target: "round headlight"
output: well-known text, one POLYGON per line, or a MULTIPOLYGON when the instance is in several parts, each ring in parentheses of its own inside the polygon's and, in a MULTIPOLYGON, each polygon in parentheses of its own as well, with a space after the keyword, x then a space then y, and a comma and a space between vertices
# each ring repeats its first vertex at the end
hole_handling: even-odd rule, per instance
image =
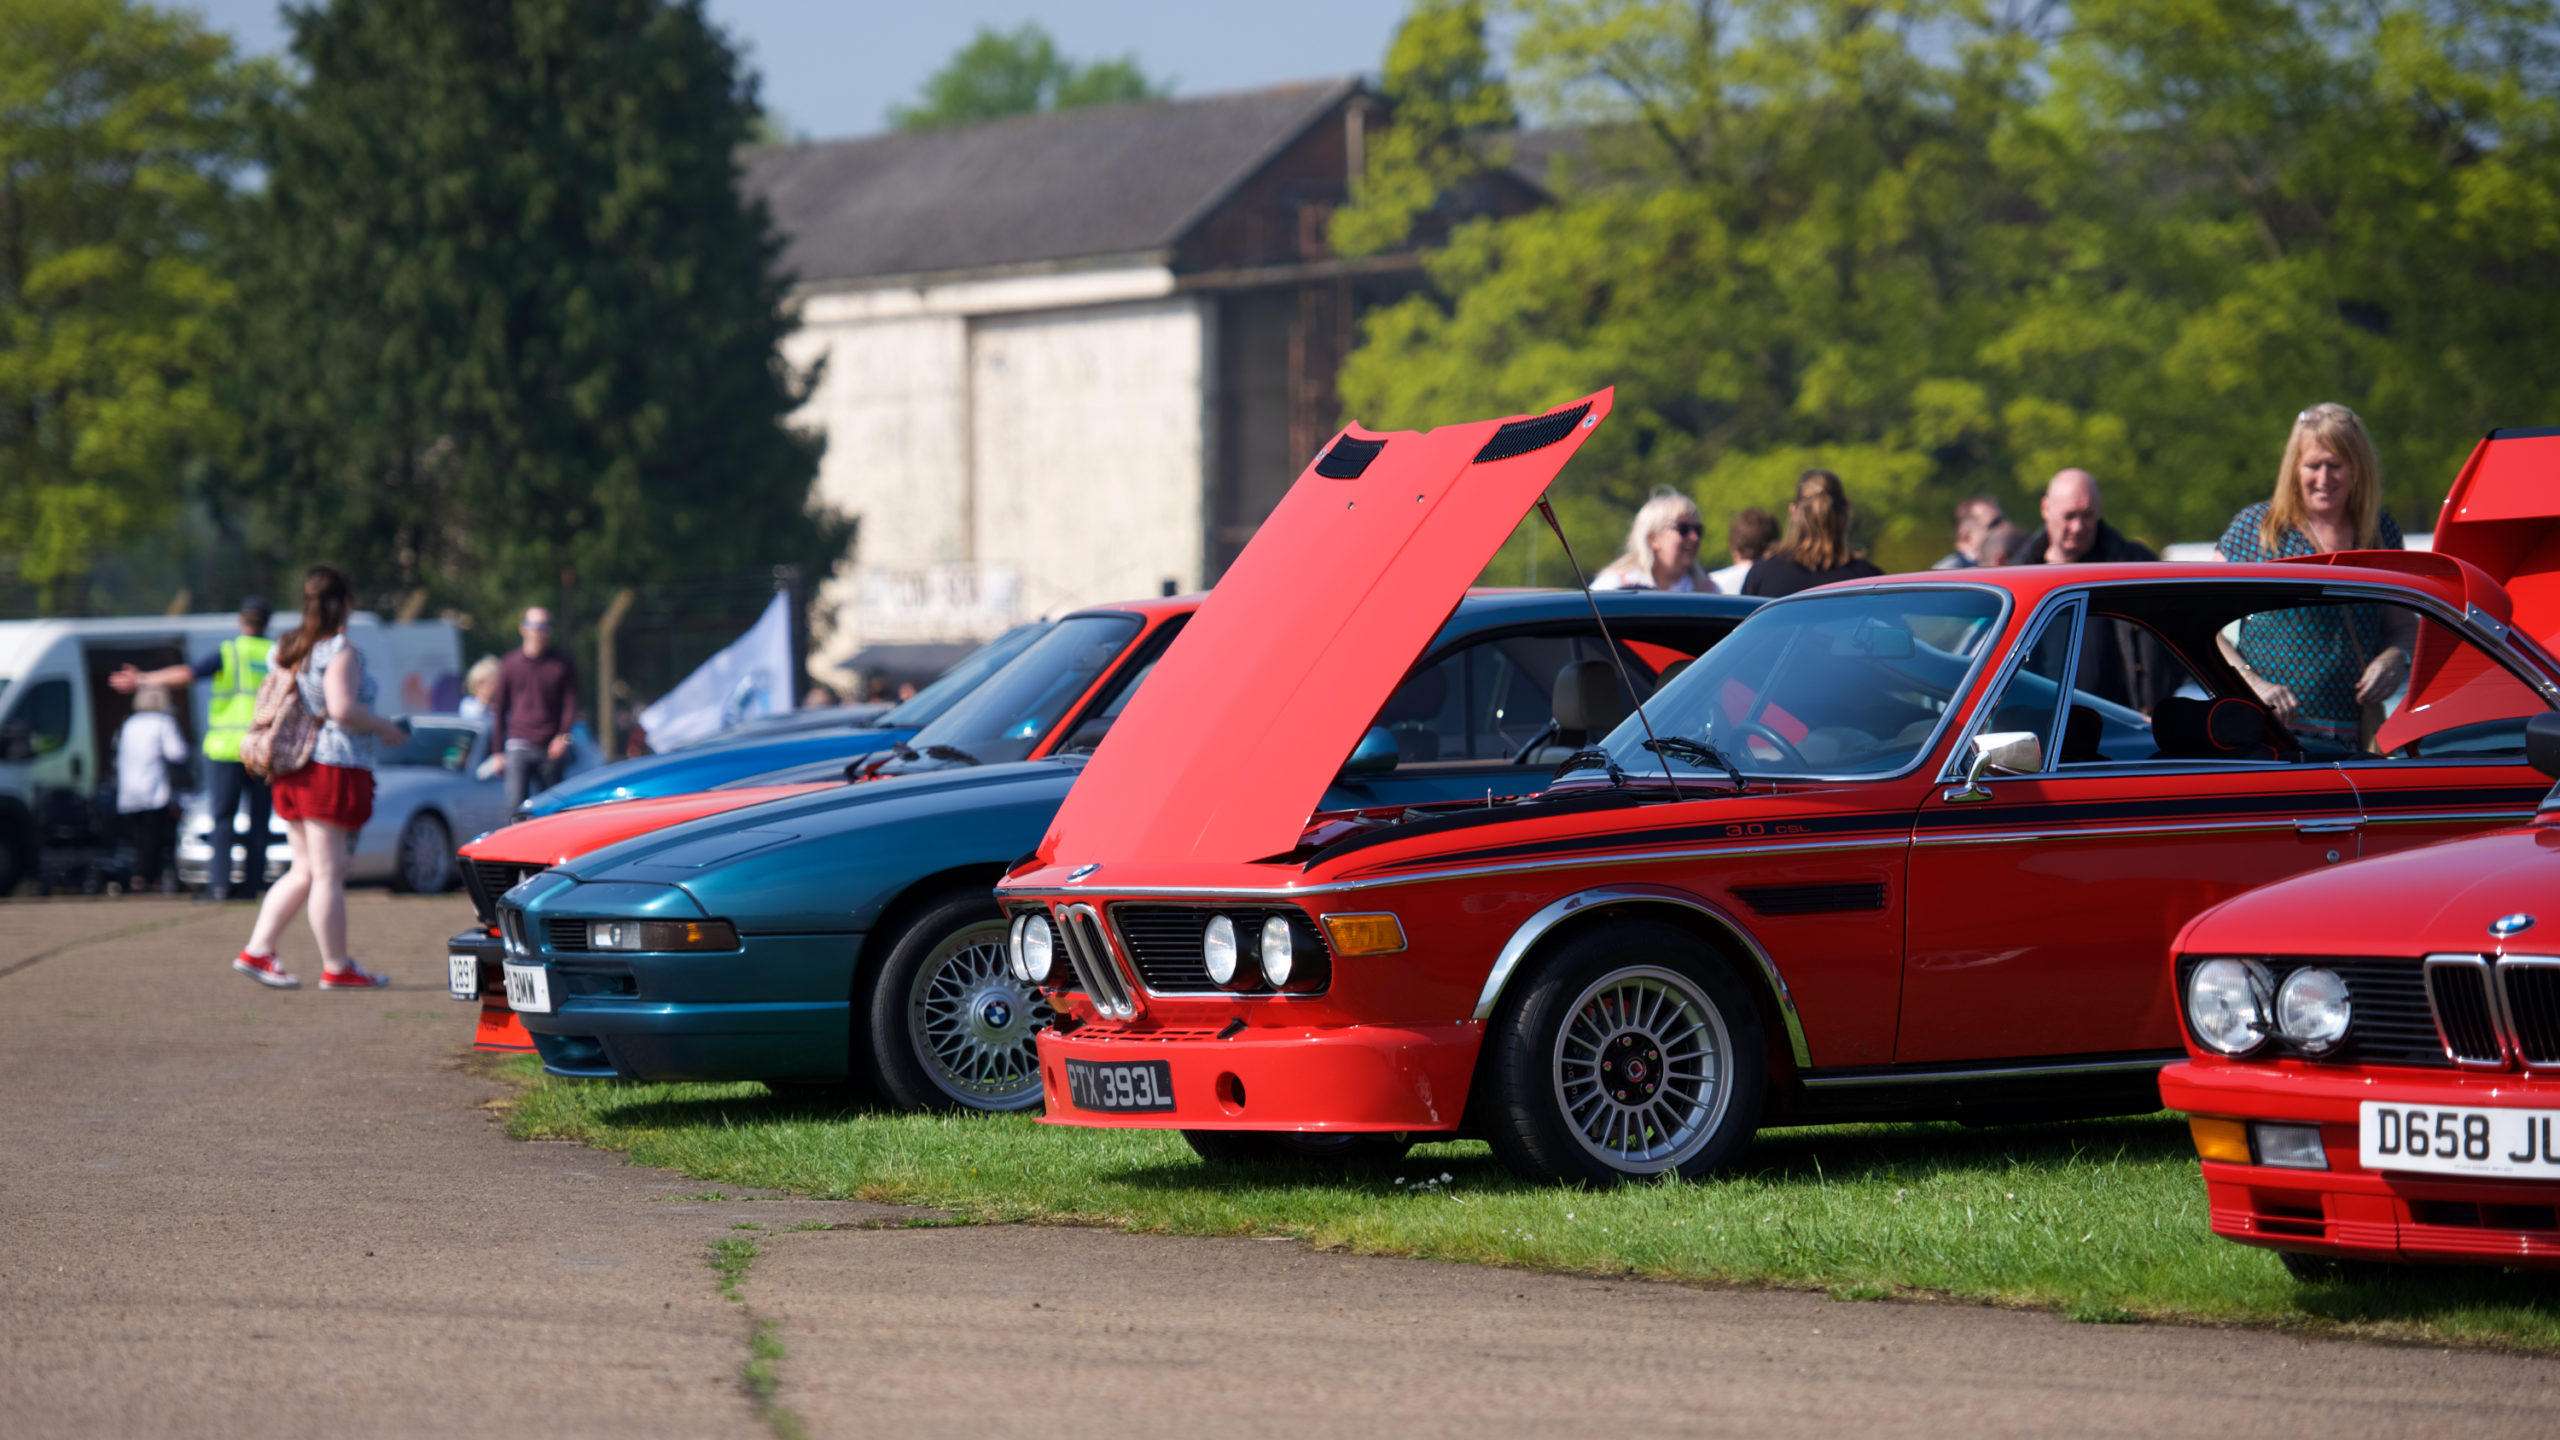
POLYGON ((1213 983, 1223 986, 1230 984, 1236 976, 1238 965, 1238 952, 1234 925, 1228 917, 1216 914, 1208 922, 1203 938, 1204 963, 1208 976, 1213 983))
POLYGON ((1275 915, 1268 918, 1262 927, 1260 956, 1263 974, 1273 988, 1284 987, 1289 980, 1293 966, 1293 940, 1291 928, 1285 917, 1275 915))
POLYGON ((1016 977, 1028 984, 1042 984, 1048 979, 1053 964, 1054 946, 1053 933, 1045 916, 1034 914, 1022 924, 1016 948, 1017 956, 1016 977))
POLYGON ((2303 967, 2288 975, 2277 994, 2276 1011, 2281 1032, 2306 1052, 2317 1053, 2331 1049, 2344 1038, 2350 1023, 2350 998, 2347 985, 2337 973, 2319 967, 2303 967))
POLYGON ((2189 1019, 2197 1035, 2214 1049, 2236 1057, 2262 1046, 2269 1028, 2269 988, 2263 968, 2252 963, 2229 959, 2213 959, 2198 965, 2190 979, 2187 998, 2189 1019))

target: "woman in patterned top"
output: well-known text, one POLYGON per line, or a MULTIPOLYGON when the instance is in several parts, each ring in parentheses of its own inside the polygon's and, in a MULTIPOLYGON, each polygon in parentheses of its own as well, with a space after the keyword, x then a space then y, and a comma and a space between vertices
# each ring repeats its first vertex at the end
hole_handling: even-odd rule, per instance
MULTIPOLYGON (((2385 699, 2406 682, 2415 618, 2396 606, 2341 604, 2259 613, 2222 636, 2222 651, 2276 718, 2311 750, 2365 751, 2385 699)), ((2340 550, 2403 548, 2402 532, 2380 505, 2379 462, 2360 419, 2344 405, 2322 403, 2300 413, 2290 434, 2272 499, 2247 506, 2236 516, 2216 547, 2222 560, 2238 563, 2269 561, 2340 550)))
POLYGON ((408 731, 371 710, 377 686, 346 633, 352 590, 346 575, 331 566, 315 565, 304 576, 302 624, 278 643, 271 658, 275 671, 292 673, 299 700, 313 716, 324 719, 308 764, 273 780, 274 813, 286 826, 293 861, 288 873, 267 891, 249 941, 233 967, 270 986, 293 989, 300 981, 283 967, 276 951, 282 930, 305 905, 323 964, 320 989, 383 989, 388 980, 357 965, 348 955, 344 888, 346 863, 354 836, 372 812, 374 762, 378 741, 403 742, 408 731))

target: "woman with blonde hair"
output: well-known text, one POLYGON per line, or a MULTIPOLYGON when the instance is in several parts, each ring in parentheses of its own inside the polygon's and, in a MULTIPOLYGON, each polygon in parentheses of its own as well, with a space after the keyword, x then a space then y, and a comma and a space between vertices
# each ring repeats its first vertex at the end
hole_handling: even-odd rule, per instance
POLYGON ((300 980, 282 966, 276 949, 284 928, 305 905, 323 965, 321 989, 385 989, 388 980, 357 965, 347 954, 344 873, 353 837, 373 812, 373 769, 378 742, 403 743, 408 730, 371 710, 377 686, 345 631, 353 596, 343 571, 317 564, 304 573, 302 623, 275 645, 272 671, 290 673, 298 701, 322 724, 307 764, 272 779, 274 815, 284 821, 293 860, 287 874, 267 890, 247 945, 233 962, 234 968, 275 988, 295 988, 300 980))
POLYGON ((1743 594, 1765 597, 1783 596, 1833 581, 1875 577, 1884 573, 1849 546, 1851 506, 1839 475, 1819 468, 1806 470, 1800 477, 1787 513, 1783 540, 1754 566, 1744 582, 1743 594))
POLYGON ((1648 590, 1685 593, 1713 593, 1717 587, 1696 560, 1703 534, 1702 516, 1692 499, 1669 487, 1658 487, 1636 514, 1622 555, 1591 581, 1591 590, 1648 590))
MULTIPOLYGON (((2220 649, 2277 719, 2309 747, 2361 751, 2382 703, 2407 678, 2415 620, 2397 607, 2352 604, 2259 613, 2222 638, 2220 649)), ((2271 499, 2241 509, 2216 547, 2227 563, 2265 562, 2342 550, 2403 548, 2402 533, 2381 505, 2379 460, 2367 430, 2351 409, 2325 402, 2298 413, 2287 442, 2271 499)))

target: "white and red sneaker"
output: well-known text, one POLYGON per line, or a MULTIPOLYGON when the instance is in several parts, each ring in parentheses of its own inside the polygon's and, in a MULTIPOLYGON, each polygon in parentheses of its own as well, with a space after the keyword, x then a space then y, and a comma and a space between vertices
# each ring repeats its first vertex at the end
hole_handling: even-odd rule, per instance
POLYGON ((389 988, 390 982, 386 976, 365 970, 351 961, 348 968, 341 972, 323 971, 318 983, 319 988, 325 990, 350 989, 378 989, 389 988))
POLYGON ((243 949, 232 963, 232 968, 270 987, 287 989, 298 988, 300 983, 297 976, 284 969, 277 955, 258 956, 243 949))

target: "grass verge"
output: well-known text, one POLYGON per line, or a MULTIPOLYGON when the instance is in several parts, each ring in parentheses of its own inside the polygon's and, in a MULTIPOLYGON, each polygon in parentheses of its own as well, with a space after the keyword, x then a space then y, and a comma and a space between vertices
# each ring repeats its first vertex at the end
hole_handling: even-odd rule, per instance
POLYGON ((2520 1272, 2426 1271, 2380 1283, 2296 1283, 2270 1253, 2213 1238, 2183 1121, 2166 1116, 1980 1131, 1949 1125, 1887 1125, 1765 1131, 1734 1174, 1703 1184, 1672 1183, 1597 1193, 1527 1185, 1512 1178, 1475 1142, 1422 1147, 1400 1162, 1367 1169, 1208 1166, 1172 1132, 1065 1130, 1019 1118, 885 1115, 739 1085, 619 1085, 545 1079, 521 1069, 527 1089, 508 1117, 513 1135, 578 1140, 704 1181, 835 1198, 936 1207, 966 1221, 1094 1224, 1160 1234, 1294 1237, 1325 1248, 1551 1270, 1828 1290, 1838 1300, 1941 1299, 2043 1307, 2092 1323, 2148 1319, 2279 1325, 2393 1339, 2560 1351, 2560 1282, 2520 1272))

